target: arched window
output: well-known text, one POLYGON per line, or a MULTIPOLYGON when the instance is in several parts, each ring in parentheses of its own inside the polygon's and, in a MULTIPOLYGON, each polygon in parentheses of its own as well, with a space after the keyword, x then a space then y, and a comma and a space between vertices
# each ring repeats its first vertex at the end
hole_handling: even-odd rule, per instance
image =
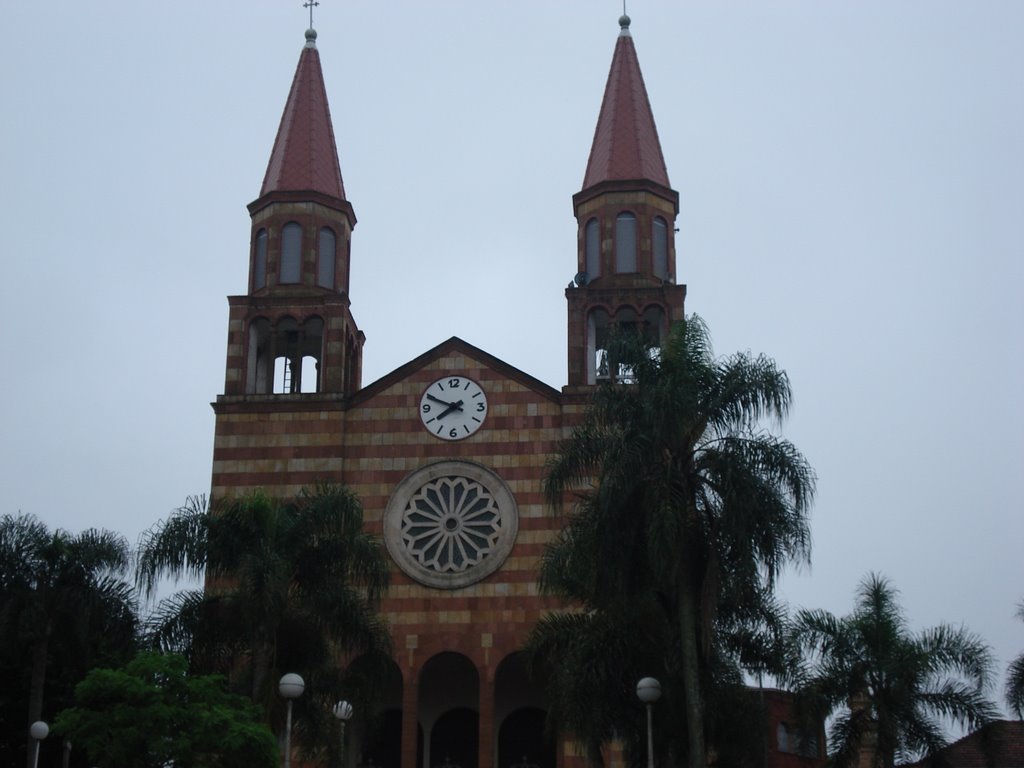
POLYGON ((319 364, 317 358, 310 355, 304 355, 301 360, 301 379, 297 391, 304 393, 313 393, 318 392, 319 364))
POLYGON ((664 342, 667 334, 667 326, 664 309, 660 306, 650 306, 644 310, 640 327, 641 333, 645 343, 651 348, 653 354, 660 355, 660 348, 664 342))
POLYGON ((587 383, 592 384, 605 380, 611 380, 627 384, 636 382, 632 367, 616 359, 615 345, 611 343, 617 334, 635 333, 647 349, 651 359, 659 359, 661 352, 660 347, 664 340, 667 328, 664 307, 654 305, 647 307, 640 315, 634 307, 624 306, 617 308, 613 315, 603 308, 595 308, 588 314, 587 359, 587 383))
POLYGON ((595 218, 588 221, 585 228, 585 270, 588 274, 588 278, 592 279, 600 275, 600 228, 599 221, 595 218))
POLYGON ((320 230, 319 234, 318 257, 318 286, 333 290, 335 281, 335 269, 336 239, 333 230, 325 227, 320 230))
POLYGON ((636 216, 631 213, 620 213, 616 220, 615 253, 615 272, 620 273, 631 273, 637 271, 637 223, 636 216))
POLYGON ((779 752, 793 754, 808 758, 819 758, 818 738, 813 732, 809 733, 805 731, 799 726, 780 721, 776 730, 777 748, 779 752))
POLYGON ((655 276, 667 280, 669 276, 668 267, 668 234, 666 221, 659 216, 653 219, 652 228, 653 271, 655 276))
POLYGON ((606 310, 599 308, 591 311, 588 317, 587 357, 588 359, 587 384, 593 384, 611 377, 610 363, 608 356, 608 347, 610 327, 610 317, 606 310))
POLYGON ((302 324, 301 353, 301 385, 294 390, 303 393, 314 393, 322 391, 323 387, 321 376, 320 363, 322 359, 323 351, 324 321, 319 317, 315 316, 309 318, 302 324))
POLYGON ((246 387, 246 394, 270 394, 273 390, 273 369, 274 361, 271 324, 267 318, 257 318, 251 323, 249 331, 249 345, 246 387))
POLYGON ((777 749, 779 752, 788 753, 793 751, 791 747, 788 727, 786 723, 780 722, 776 728, 777 749))
MULTIPOLYGON (((630 333, 638 333, 642 335, 643 325, 634 308, 630 307, 621 307, 616 310, 613 320, 614 328, 613 333, 623 335, 630 333)), ((636 380, 633 367, 619 359, 611 358, 610 362, 610 375, 614 381, 626 384, 634 384, 636 380)))
POLYGON ((266 229, 260 229, 255 238, 255 243, 253 269, 253 289, 256 290, 264 288, 266 284, 267 249, 268 235, 266 229))
POLYGON ((273 325, 272 351, 273 355, 272 382, 272 394, 289 394, 301 392, 301 362, 300 327, 297 321, 291 318, 286 318, 273 325))
POLYGON ((282 284, 289 284, 299 283, 301 279, 301 262, 302 228, 298 223, 292 222, 284 226, 282 232, 282 242, 280 280, 282 284))
POLYGON ((256 318, 249 327, 249 345, 246 390, 247 394, 295 394, 320 392, 323 388, 320 373, 320 364, 323 354, 324 320, 317 316, 311 316, 301 323, 290 317, 285 317, 273 325, 267 318, 256 318))

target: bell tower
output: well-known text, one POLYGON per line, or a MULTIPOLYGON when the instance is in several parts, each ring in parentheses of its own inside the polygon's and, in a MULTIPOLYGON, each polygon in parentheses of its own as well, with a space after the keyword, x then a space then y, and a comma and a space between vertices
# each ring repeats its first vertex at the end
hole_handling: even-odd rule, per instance
POLYGON ((581 191, 573 196, 574 213, 578 223, 578 271, 574 283, 565 290, 568 303, 568 387, 588 386, 617 375, 606 353, 608 336, 616 326, 634 326, 653 342, 662 341, 672 323, 683 318, 686 287, 676 283, 674 234, 679 205, 679 194, 671 188, 653 115, 630 31, 630 18, 623 15, 581 191))
POLYGON ((252 220, 248 290, 245 295, 229 297, 230 313, 225 388, 225 396, 247 395, 350 394, 360 387, 363 336, 351 315, 349 295, 350 240, 357 219, 345 193, 316 40, 317 33, 310 27, 295 73, 259 196, 248 208, 252 220))
POLYGON ((274 496, 289 496, 324 479, 340 477, 345 458, 339 448, 344 442, 346 401, 361 387, 361 358, 364 338, 351 315, 349 293, 350 240, 356 217, 345 193, 314 29, 310 28, 299 59, 258 198, 247 207, 252 220, 247 291, 244 295, 230 296, 225 388, 213 405, 216 417, 211 498, 231 498, 259 488, 274 496))

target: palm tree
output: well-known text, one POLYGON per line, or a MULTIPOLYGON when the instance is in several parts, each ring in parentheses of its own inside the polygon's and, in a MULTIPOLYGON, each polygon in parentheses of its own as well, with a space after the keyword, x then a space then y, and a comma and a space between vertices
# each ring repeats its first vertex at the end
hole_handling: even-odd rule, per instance
MULTIPOLYGON (((1005 692, 1006 701, 1019 719, 1024 719, 1024 652, 1013 660, 1008 668, 1005 692)), ((1017 607, 1017 617, 1024 621, 1024 600, 1017 607)))
POLYGON ((975 729, 996 716, 995 708, 985 697, 993 662, 988 646, 965 629, 943 624, 912 635, 897 599, 898 593, 884 577, 870 573, 858 587, 853 613, 840 619, 823 610, 800 611, 794 619, 793 638, 796 646, 806 655, 805 667, 794 680, 808 713, 819 718, 834 716, 829 735, 835 766, 856 766, 861 749, 875 749, 875 765, 888 768, 945 747, 943 722, 952 720, 975 729))
POLYGON ((83 675, 82 661, 97 656, 97 646, 102 644, 112 651, 130 651, 136 628, 135 602, 132 588, 121 577, 126 574, 130 561, 127 541, 112 532, 90 529, 75 535, 61 529, 51 531, 33 515, 5 515, 0 520, 0 637, 7 652, 27 649, 30 671, 27 722, 31 723, 42 718, 48 666, 54 662, 54 649, 60 649, 64 664, 78 668, 83 675))
MULTIPOLYGON (((587 610, 623 616, 632 604, 656 605, 666 626, 661 666, 679 688, 677 699, 685 718, 685 748, 690 768, 705 768, 705 711, 719 657, 739 650, 741 644, 728 645, 719 629, 743 627, 743 615, 770 614, 774 581, 785 563, 809 558, 808 508, 814 491, 814 472, 793 445, 764 429, 764 418, 783 420, 792 401, 788 378, 768 357, 739 353, 720 360, 713 355, 706 326, 696 315, 676 325, 660 351, 644 347, 638 334, 620 334, 610 350, 621 379, 598 386, 583 419, 551 463, 545 490, 556 509, 570 496, 577 502, 570 522, 548 550, 542 568, 542 583, 547 590, 584 604, 587 610)), ((731 657, 759 664, 749 653, 731 657)))
MULTIPOLYGON (((664 670, 664 649, 670 645, 671 627, 666 626, 663 612, 649 601, 639 600, 619 611, 582 609, 578 611, 553 613, 542 618, 534 628, 525 648, 531 677, 541 683, 547 692, 548 716, 564 731, 575 734, 585 747, 591 765, 603 765, 602 746, 616 736, 622 739, 631 758, 645 743, 643 713, 634 693, 636 682, 644 676, 654 676, 663 682, 663 695, 658 704, 658 725, 664 722, 666 709, 673 710, 678 697, 664 670)), ((658 748, 663 751, 665 742, 659 729, 658 748)))
MULTIPOLYGON (((561 728, 576 735, 584 745, 591 765, 603 765, 602 745, 616 738, 623 744, 629 764, 644 764, 646 752, 645 715, 634 688, 641 677, 652 676, 662 683, 662 696, 656 706, 654 742, 659 764, 677 764, 687 753, 686 733, 677 726, 686 720, 678 621, 672 610, 673 599, 653 586, 646 588, 635 585, 627 602, 609 599, 607 595, 586 593, 583 579, 570 577, 566 570, 581 565, 582 556, 555 564, 553 558, 565 553, 565 547, 549 548, 544 569, 544 588, 574 602, 576 610, 547 614, 532 631, 525 647, 532 677, 546 689, 549 717, 561 728), (557 588, 549 579, 559 579, 557 588)), ((711 650, 702 673, 706 683, 703 689, 705 729, 720 764, 742 764, 759 754, 763 743, 764 712, 746 685, 744 674, 781 674, 785 656, 784 611, 769 595, 739 596, 726 587, 715 622, 711 650)), ((587 520, 580 515, 571 521, 565 535, 587 520)))
POLYGON ((285 501, 258 493, 209 509, 203 499, 194 498, 142 537, 137 577, 144 594, 151 595, 161 577, 205 576, 205 589, 180 592, 159 607, 150 627, 155 644, 162 649, 187 653, 198 670, 232 672, 237 680, 240 665, 247 669, 247 694, 269 712, 274 705, 277 674, 302 669, 307 678, 313 668, 322 670, 321 682, 336 673, 338 651, 390 651, 388 631, 374 611, 389 576, 380 543, 362 530, 362 509, 355 495, 343 487, 323 485, 285 501))

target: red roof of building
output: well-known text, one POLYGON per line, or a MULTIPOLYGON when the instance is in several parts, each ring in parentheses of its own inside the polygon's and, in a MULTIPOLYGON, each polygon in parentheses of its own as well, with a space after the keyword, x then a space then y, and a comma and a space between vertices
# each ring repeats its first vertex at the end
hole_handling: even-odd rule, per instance
POLYGON ((316 33, 310 29, 307 33, 307 45, 302 51, 271 155, 260 196, 279 191, 307 191, 318 192, 339 199, 345 199, 342 176, 318 51, 315 46, 316 33))
POLYGON ((646 89, 629 28, 628 16, 620 20, 621 32, 617 41, 583 184, 584 190, 601 182, 627 180, 642 180, 654 182, 666 188, 670 187, 667 171, 646 89))
POLYGON ((935 765, 948 766, 948 768, 1021 768, 1024 764, 1024 721, 995 721, 951 744, 936 754, 909 765, 905 768, 925 768, 935 765))

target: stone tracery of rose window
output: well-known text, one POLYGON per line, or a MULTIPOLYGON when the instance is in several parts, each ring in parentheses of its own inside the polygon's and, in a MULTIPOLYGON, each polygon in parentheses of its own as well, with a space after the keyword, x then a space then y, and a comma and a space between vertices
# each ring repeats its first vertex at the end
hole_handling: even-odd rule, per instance
POLYGON ((401 517, 401 536, 406 549, 422 567, 438 573, 460 573, 478 564, 494 550, 502 533, 501 513, 493 496, 482 484, 466 477, 445 475, 422 486, 410 499, 401 517))

